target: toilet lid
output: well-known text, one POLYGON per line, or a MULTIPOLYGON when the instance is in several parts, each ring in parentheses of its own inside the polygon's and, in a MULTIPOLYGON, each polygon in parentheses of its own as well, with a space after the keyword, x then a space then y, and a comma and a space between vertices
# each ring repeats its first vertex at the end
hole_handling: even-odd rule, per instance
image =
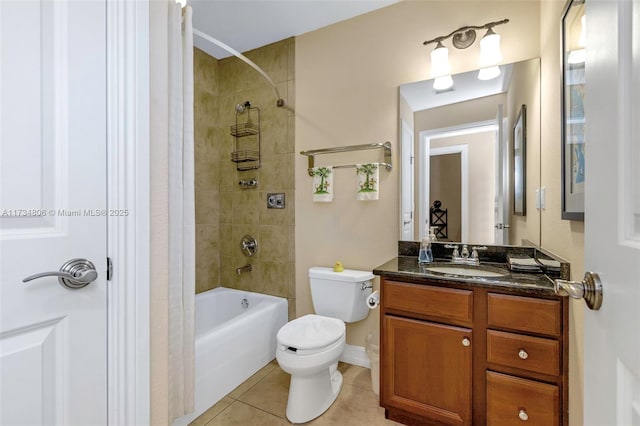
POLYGON ((306 349, 315 349, 325 347, 338 340, 345 334, 345 325, 343 321, 339 319, 321 316, 312 314, 309 314, 291 321, 285 325, 278 331, 277 336, 278 343, 285 346, 303 350, 306 349))

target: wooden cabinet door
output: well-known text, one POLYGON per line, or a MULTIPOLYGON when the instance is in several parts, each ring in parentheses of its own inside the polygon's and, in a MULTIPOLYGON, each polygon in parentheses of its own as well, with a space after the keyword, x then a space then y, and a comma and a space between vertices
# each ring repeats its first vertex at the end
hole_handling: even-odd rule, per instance
POLYGON ((472 408, 471 390, 472 384, 472 331, 469 329, 385 315, 384 320, 382 379, 383 389, 381 402, 383 406, 396 408, 433 420, 434 424, 455 425, 471 425, 472 408))

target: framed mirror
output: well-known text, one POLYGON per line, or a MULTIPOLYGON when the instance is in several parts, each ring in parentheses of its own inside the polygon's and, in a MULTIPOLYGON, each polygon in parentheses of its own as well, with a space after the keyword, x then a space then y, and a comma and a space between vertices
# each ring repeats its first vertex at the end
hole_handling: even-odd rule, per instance
POLYGON ((583 103, 585 94, 585 42, 586 18, 584 6, 584 0, 568 0, 562 15, 561 24, 562 50, 562 94, 561 98, 562 124, 561 152, 562 156, 562 219, 584 221, 585 146, 585 116, 583 103))
POLYGON ((526 186, 526 105, 523 104, 519 112, 513 128, 513 150, 514 172, 514 215, 526 216, 526 194, 525 190, 526 186))
POLYGON ((533 199, 540 180, 540 60, 535 58, 501 66, 500 76, 492 80, 478 80, 478 70, 453 75, 454 86, 444 91, 433 89, 434 80, 419 81, 401 85, 399 89, 399 161, 400 165, 399 240, 416 242, 425 233, 427 222, 441 231, 438 235, 438 240, 478 244, 522 244, 525 240, 531 244, 540 244, 540 212, 531 208, 525 216, 514 215, 514 133, 523 105, 526 105, 526 147, 522 143, 519 154, 519 199, 533 199))

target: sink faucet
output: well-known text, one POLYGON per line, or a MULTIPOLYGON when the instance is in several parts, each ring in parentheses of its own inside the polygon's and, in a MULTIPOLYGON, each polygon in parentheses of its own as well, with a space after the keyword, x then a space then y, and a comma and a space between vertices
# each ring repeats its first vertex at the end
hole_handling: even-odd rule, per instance
POLYGON ((480 264, 478 253, 478 251, 482 251, 487 250, 487 246, 473 246, 471 249, 471 255, 467 244, 463 244, 461 252, 459 252, 458 246, 454 244, 446 244, 445 248, 453 249, 452 255, 451 262, 455 264, 461 264, 474 265, 476 266, 480 264))

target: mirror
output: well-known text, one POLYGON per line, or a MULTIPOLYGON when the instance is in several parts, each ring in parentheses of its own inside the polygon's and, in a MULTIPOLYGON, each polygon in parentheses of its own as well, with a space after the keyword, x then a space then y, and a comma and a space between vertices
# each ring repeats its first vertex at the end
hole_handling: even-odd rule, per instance
POLYGON ((585 96, 586 20, 584 0, 569 0, 562 15, 562 91, 561 95, 562 111, 562 144, 561 148, 562 168, 562 219, 584 221, 585 150, 585 140, 584 136, 586 123, 583 102, 585 96))
POLYGON ((433 90, 433 79, 405 84, 399 87, 400 181, 400 240, 417 241, 424 234, 427 222, 433 226, 438 226, 438 240, 476 244, 540 245, 540 214, 536 203, 540 181, 540 59, 535 59, 500 66, 501 72, 497 78, 490 80, 478 80, 478 70, 452 76, 454 86, 444 91, 433 90), (525 213, 514 214, 514 155, 518 155, 526 162, 521 169, 525 171, 523 194, 529 202, 525 213), (518 133, 517 121, 522 110, 526 110, 526 154, 514 152, 514 135, 518 133))

